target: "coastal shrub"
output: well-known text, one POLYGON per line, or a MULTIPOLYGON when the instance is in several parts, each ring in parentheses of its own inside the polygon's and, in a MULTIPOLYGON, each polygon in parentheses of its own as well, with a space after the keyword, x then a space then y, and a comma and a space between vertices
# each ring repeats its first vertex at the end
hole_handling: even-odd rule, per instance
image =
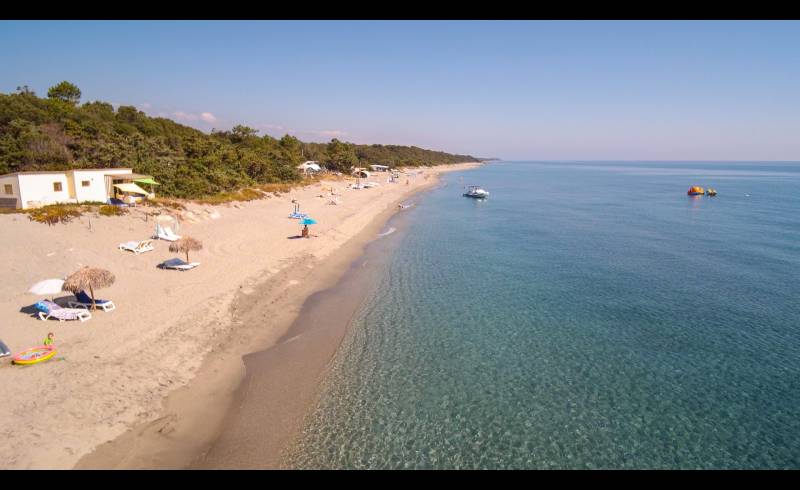
POLYGON ((154 207, 163 208, 168 208, 178 210, 184 210, 186 209, 185 205, 178 201, 159 197, 145 200, 144 204, 154 207))
POLYGON ((245 188, 236 191, 219 193, 219 194, 196 200, 198 203, 211 205, 242 201, 250 201, 264 198, 266 193, 257 189, 245 188))
POLYGON ((70 205, 64 205, 54 204, 31 210, 28 212, 30 220, 41 223, 45 223, 51 226, 59 223, 66 223, 77 217, 83 216, 78 206, 70 205))
POLYGON ((270 183, 268 184, 263 184, 259 186, 260 190, 266 193, 270 193, 279 194, 289 192, 299 184, 287 183, 270 183))
POLYGON ((128 211, 120 206, 108 205, 103 205, 98 209, 98 213, 103 216, 120 216, 126 214, 128 211))

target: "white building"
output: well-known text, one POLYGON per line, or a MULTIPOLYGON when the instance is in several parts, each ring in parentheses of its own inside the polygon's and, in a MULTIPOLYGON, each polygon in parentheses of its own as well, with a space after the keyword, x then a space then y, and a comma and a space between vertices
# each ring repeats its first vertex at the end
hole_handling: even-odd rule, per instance
POLYGON ((379 165, 370 165, 371 170, 375 172, 387 172, 391 169, 390 168, 389 166, 379 165))
POLYGON ((307 161, 297 167, 300 170, 305 174, 312 173, 316 173, 321 171, 321 167, 317 162, 313 161, 307 161))
POLYGON ((361 178, 369 178, 370 174, 369 173, 365 168, 357 167, 352 170, 352 175, 361 178))
POLYGON ((26 209, 59 203, 100 202, 107 203, 112 198, 134 200, 153 196, 152 192, 148 192, 137 185, 136 182, 157 185, 150 176, 133 173, 131 168, 115 168, 113 169, 77 169, 61 171, 32 171, 0 175, 0 208, 26 209))

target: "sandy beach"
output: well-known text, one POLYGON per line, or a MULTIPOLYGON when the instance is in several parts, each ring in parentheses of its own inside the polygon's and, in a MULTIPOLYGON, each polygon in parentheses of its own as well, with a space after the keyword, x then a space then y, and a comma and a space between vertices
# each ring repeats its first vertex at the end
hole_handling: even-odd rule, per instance
MULTIPOLYGON (((85 216, 70 223, 51 226, 32 222, 23 214, 0 215, 4 240, 1 255, 8 272, 0 287, 1 338, 14 353, 41 343, 49 331, 55 333, 58 354, 50 361, 28 367, 12 366, 9 357, 0 360, 0 387, 4 392, 0 430, 5 443, 0 450, 1 468, 184 467, 190 463, 193 451, 201 450, 215 435, 244 375, 243 355, 270 347, 286 333, 308 296, 333 285, 403 200, 436 183, 438 174, 478 164, 426 168, 406 183, 390 184, 379 174, 370 179, 381 184, 371 189, 351 190, 345 181, 322 182, 267 199, 217 206, 189 204, 193 219, 184 214, 179 233, 200 239, 205 247, 189 257, 202 265, 188 272, 159 270, 155 265, 178 254, 168 252, 168 242, 155 240, 155 250, 137 256, 117 249, 118 243, 150 238, 156 225, 143 206, 122 217, 85 216), (88 322, 41 321, 23 310, 42 298, 25 292, 37 280, 65 277, 85 264, 108 269, 116 275, 115 285, 97 292, 98 297, 112 299, 118 308, 112 312, 96 311, 88 322), (302 228, 288 217, 294 199, 300 202, 301 210, 317 219, 310 239, 292 239, 302 228), (331 185, 341 194, 339 205, 328 204, 331 185)), ((55 296, 60 304, 73 297, 67 292, 55 296)))

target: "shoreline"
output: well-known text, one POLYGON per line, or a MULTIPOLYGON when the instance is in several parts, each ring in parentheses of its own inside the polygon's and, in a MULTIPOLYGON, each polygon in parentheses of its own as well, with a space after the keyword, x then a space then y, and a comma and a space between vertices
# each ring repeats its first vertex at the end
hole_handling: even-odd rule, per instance
MULTIPOLYGON (((224 338, 216 341, 188 383, 166 394, 156 419, 130 427, 120 435, 84 454, 73 467, 77 469, 104 468, 170 468, 203 467, 207 455, 221 435, 222 427, 235 410, 234 403, 241 398, 240 390, 246 385, 247 375, 246 365, 248 356, 255 356, 290 343, 294 338, 285 339, 313 296, 335 287, 364 253, 386 223, 401 211, 398 204, 438 185, 442 173, 479 167, 482 163, 466 163, 440 168, 434 167, 426 169, 434 178, 403 192, 369 220, 367 224, 322 258, 307 254, 297 254, 276 273, 265 277, 251 286, 240 284, 229 307, 230 325, 224 338), (263 328, 265 318, 269 323, 268 328, 263 328)), ((318 386, 318 373, 305 379, 314 379, 313 389, 318 386)), ((343 335, 343 331, 328 358, 332 358, 343 335)))

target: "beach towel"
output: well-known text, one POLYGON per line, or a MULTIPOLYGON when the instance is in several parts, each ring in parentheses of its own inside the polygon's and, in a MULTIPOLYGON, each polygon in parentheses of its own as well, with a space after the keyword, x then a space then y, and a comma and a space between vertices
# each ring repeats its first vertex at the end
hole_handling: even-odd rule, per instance
POLYGON ((39 311, 38 315, 41 320, 46 320, 51 317, 60 320, 58 321, 75 320, 79 320, 82 322, 91 318, 91 314, 84 309, 76 308, 65 308, 49 300, 45 300, 36 303, 34 306, 39 311))

